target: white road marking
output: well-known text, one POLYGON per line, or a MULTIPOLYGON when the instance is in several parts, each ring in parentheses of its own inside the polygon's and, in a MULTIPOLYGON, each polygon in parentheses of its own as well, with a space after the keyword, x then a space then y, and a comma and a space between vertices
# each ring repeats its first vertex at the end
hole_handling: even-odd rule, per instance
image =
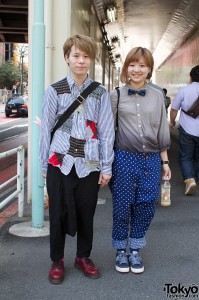
POLYGON ((98 205, 103 204, 107 203, 106 202, 106 200, 105 199, 101 199, 99 198, 97 202, 98 205))
POLYGON ((0 133, 10 130, 16 128, 24 127, 28 127, 28 123, 26 124, 18 125, 14 126, 1 130, 0 129, 0 133))

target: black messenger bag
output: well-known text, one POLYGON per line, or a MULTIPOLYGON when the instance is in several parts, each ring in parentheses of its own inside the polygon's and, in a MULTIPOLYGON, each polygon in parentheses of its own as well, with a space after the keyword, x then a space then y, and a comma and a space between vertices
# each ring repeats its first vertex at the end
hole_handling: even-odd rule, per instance
POLYGON ((193 118, 197 118, 199 115, 199 95, 196 100, 192 105, 187 111, 184 111, 182 108, 181 110, 186 114, 192 117, 193 118))

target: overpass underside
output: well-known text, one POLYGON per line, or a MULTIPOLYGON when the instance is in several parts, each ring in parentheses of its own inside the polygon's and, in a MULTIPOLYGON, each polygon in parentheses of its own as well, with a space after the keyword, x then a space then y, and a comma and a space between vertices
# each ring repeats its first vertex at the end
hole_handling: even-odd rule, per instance
MULTIPOLYGON (((46 48, 52 49, 52 65, 56 67, 59 63, 56 60, 61 57, 55 55, 66 36, 79 32, 94 37, 99 46, 99 57, 96 63, 95 74, 96 79, 100 80, 111 89, 117 83, 115 78, 119 76, 119 72, 126 54, 132 47, 139 46, 146 47, 152 51, 155 61, 154 81, 162 86, 167 87, 169 95, 174 95, 180 84, 186 84, 189 80, 188 75, 190 68, 199 63, 199 1, 197 0, 127 0, 128 1, 120 0, 59 0, 57 1, 50 0, 44 1, 45 5, 44 13, 46 19, 51 19, 46 26, 46 33, 51 36, 50 41, 46 40, 46 48), (62 35, 56 41, 58 33, 62 31, 62 35), (64 22, 67 17, 70 21, 68 23, 64 22), (60 27, 65 27, 65 32, 60 27), (51 10, 51 16, 47 15, 51 10), (66 15, 69 10, 70 14, 66 15)), ((34 15, 34 9, 30 9, 30 5, 34 7, 35 0, 0 0, 0 42, 9 43, 29 43, 30 47, 32 43, 30 35, 28 41, 28 19, 30 23, 30 17, 27 12, 32 16, 34 15)), ((58 72, 55 72, 57 77, 58 72)))
POLYGON ((28 0, 1 0, 0 3, 0 42, 13 43, 28 43, 28 0))

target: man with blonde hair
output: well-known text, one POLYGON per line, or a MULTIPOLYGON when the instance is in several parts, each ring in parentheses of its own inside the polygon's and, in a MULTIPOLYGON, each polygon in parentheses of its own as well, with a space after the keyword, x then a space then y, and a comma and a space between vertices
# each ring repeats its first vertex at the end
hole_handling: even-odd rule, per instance
POLYGON ((71 74, 63 79, 50 85, 45 92, 41 126, 40 151, 40 158, 44 177, 47 176, 47 189, 49 197, 50 241, 50 256, 52 261, 52 265, 49 274, 49 279, 51 283, 57 284, 62 282, 64 278, 64 253, 65 239, 66 233, 74 237, 77 232, 77 249, 75 263, 75 267, 79 269, 89 278, 99 278, 100 274, 98 269, 89 257, 92 249, 93 233, 93 220, 97 202, 99 187, 107 185, 111 177, 111 167, 114 156, 113 148, 114 138, 114 124, 109 94, 105 87, 100 84, 88 95, 86 99, 81 95, 93 82, 88 74, 91 63, 95 58, 97 49, 96 44, 90 37, 78 34, 67 39, 63 46, 64 58, 70 68, 71 74), (54 133, 53 137, 51 142, 51 131, 58 123, 65 111, 76 101, 77 97, 79 102, 84 101, 72 113, 54 133))

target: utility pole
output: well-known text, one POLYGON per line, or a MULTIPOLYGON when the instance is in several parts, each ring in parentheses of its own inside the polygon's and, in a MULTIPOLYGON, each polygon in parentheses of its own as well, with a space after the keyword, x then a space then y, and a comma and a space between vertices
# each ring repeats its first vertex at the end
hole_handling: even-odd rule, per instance
POLYGON ((24 55, 22 55, 21 58, 22 63, 21 66, 21 95, 23 95, 23 63, 24 55))
POLYGON ((28 55, 27 54, 28 46, 23 45, 19 48, 18 52, 19 51, 20 58, 21 64, 21 84, 20 82, 21 86, 21 95, 23 95, 24 88, 23 84, 24 78, 24 57, 28 55))
POLYGON ((32 227, 38 228, 42 228, 44 225, 44 180, 42 176, 42 172, 41 167, 39 160, 39 145, 40 127, 33 123, 37 116, 41 118, 41 108, 43 99, 44 91, 45 67, 45 36, 44 13, 44 0, 34 0, 34 19, 32 41, 32 107, 32 141, 31 145, 32 159, 32 227))

